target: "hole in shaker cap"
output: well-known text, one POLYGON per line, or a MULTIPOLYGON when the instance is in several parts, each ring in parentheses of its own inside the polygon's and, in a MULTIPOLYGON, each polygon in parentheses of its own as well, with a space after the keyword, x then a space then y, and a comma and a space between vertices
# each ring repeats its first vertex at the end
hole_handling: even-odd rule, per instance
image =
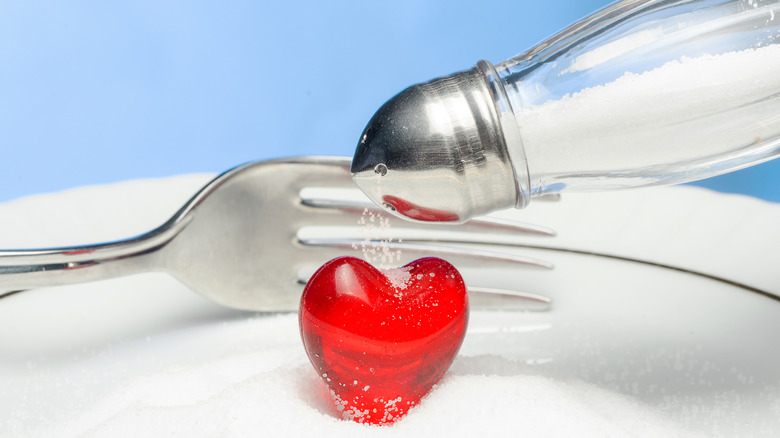
POLYGON ((377 174, 381 176, 385 176, 387 174, 388 170, 387 166, 382 163, 375 165, 374 172, 377 174))

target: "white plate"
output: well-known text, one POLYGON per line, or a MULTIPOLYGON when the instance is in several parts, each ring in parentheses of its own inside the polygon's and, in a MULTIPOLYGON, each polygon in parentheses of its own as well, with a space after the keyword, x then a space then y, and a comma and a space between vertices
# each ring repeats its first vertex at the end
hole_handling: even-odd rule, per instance
MULTIPOLYGON (((320 385, 301 348, 295 315, 252 315, 221 308, 203 300, 163 274, 150 274, 83 285, 28 291, 0 300, 0 430, 3 436, 167 436, 176 433, 186 436, 308 435, 327 436, 444 436, 504 435, 556 436, 775 436, 780 428, 780 352, 776 342, 780 326, 780 275, 774 267, 780 259, 780 206, 684 187, 594 195, 570 195, 559 203, 531 205, 530 210, 508 214, 555 227, 561 233, 554 239, 517 238, 519 243, 539 247, 512 250, 555 262, 554 272, 500 267, 466 273, 470 279, 547 295, 555 301, 551 312, 522 313, 475 311, 460 355, 442 383, 403 420, 391 428, 371 428, 336 420, 330 413, 320 385)), ((179 206, 208 176, 199 175, 75 190, 0 205, 0 247, 20 247, 64 245, 116 239, 151 229, 179 206)))

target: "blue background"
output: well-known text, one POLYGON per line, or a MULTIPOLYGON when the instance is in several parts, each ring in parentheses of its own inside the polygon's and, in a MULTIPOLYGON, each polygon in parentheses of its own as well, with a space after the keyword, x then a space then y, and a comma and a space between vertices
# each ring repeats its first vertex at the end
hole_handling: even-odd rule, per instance
MULTIPOLYGON (((0 201, 83 185, 196 172, 218 172, 250 160, 305 154, 352 155, 357 140, 369 118, 382 103, 408 85, 468 68, 481 58, 496 63, 531 46, 608 2, 600 0, 533 1, 495 0, 488 2, 432 0, 398 0, 391 2, 347 1, 316 2, 309 0, 278 2, 250 1, 195 2, 156 0, 125 2, 84 1, 0 1, 0 201)), ((780 160, 705 182, 718 190, 746 193, 780 202, 780 160)))

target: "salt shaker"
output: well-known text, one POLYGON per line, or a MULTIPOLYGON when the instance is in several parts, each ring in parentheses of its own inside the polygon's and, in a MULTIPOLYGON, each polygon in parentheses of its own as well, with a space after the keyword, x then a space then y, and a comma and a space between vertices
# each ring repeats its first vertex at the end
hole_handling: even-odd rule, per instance
POLYGON ((384 104, 371 119, 359 142, 351 167, 356 184, 374 201, 407 220, 459 222, 500 209, 525 207, 535 197, 567 191, 607 190, 692 181, 739 169, 780 155, 780 0, 623 0, 602 9, 521 54, 496 65, 481 60, 475 68, 407 88, 384 104))

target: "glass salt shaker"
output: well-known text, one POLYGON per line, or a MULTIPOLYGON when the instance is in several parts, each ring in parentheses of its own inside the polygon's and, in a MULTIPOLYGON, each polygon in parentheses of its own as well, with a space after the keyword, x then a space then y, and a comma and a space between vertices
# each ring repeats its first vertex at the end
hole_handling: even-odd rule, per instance
POLYGON ((686 182, 713 176, 765 161, 780 155, 780 0, 623 0, 598 11, 525 52, 496 65, 481 60, 475 68, 407 88, 383 105, 371 119, 359 142, 351 168, 356 184, 374 201, 398 215, 416 221, 459 222, 500 209, 526 207, 532 198, 567 191, 594 191, 686 182))

